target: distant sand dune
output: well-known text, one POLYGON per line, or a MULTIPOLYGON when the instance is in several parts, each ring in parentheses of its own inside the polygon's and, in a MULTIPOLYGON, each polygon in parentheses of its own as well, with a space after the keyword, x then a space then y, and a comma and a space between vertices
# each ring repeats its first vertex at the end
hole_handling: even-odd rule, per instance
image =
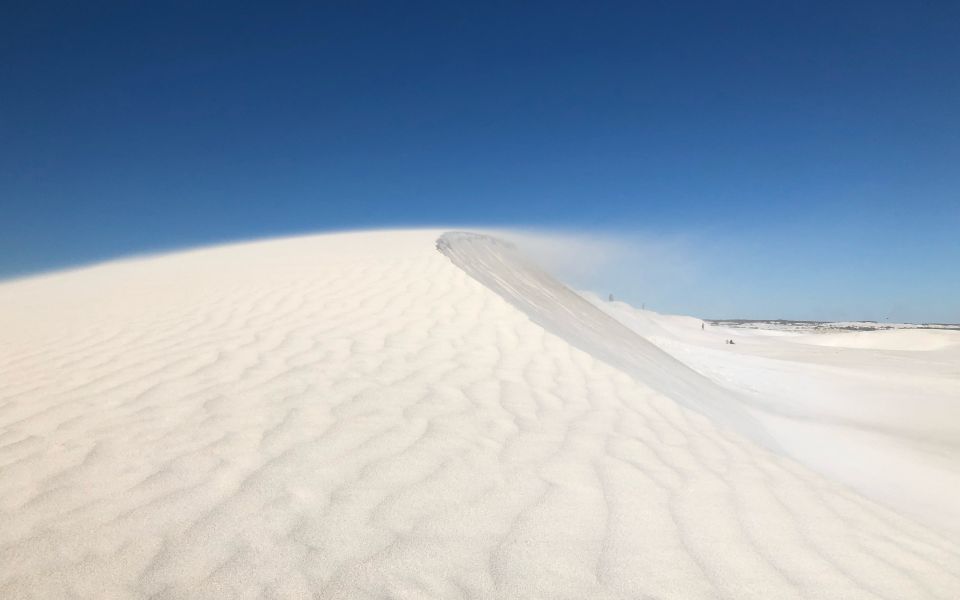
POLYGON ((530 289, 515 287, 521 262, 497 266, 496 255, 451 243, 445 256, 434 248, 441 230, 325 235, 225 246, 114 263, 0 284, 0 598, 758 598, 960 599, 960 545, 762 446, 768 433, 709 380, 634 333, 595 337, 591 323, 617 324, 565 295, 566 288, 535 289, 544 274, 519 273, 530 289), (569 301, 585 312, 562 317, 569 301), (480 252, 486 262, 466 264, 480 252))
POLYGON ((884 331, 864 332, 855 332, 835 334, 825 334, 806 337, 804 342, 827 346, 889 350, 920 351, 938 350, 953 346, 960 345, 960 332, 953 330, 915 329, 893 329, 884 331))

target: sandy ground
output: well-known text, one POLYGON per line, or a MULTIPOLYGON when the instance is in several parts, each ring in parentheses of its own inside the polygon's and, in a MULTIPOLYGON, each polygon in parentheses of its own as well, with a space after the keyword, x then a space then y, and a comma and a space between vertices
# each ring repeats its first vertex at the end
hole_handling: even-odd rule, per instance
MULTIPOLYGON (((796 395, 764 399, 762 383, 753 398, 744 394, 755 361, 775 360, 816 370, 845 369, 899 382, 880 404, 901 415, 899 390, 922 390, 931 377, 946 387, 929 392, 930 414, 942 414, 935 398, 951 396, 949 358, 908 357, 913 350, 850 349, 839 363, 823 354, 844 347, 769 338, 727 348, 699 338, 699 322, 648 332, 623 305, 619 315, 591 303, 528 265, 509 248, 472 235, 443 236, 439 230, 326 235, 226 246, 121 262, 0 284, 0 598, 918 598, 960 598, 960 548, 943 520, 919 520, 911 512, 820 468, 797 450, 811 446, 807 429, 769 426, 837 410, 858 423, 876 421, 872 398, 846 398, 852 405, 826 408, 796 395), (768 416, 790 400, 801 414, 768 416), (894 352, 889 362, 873 363, 876 352, 894 352)), ((887 437, 925 437, 934 430, 919 417, 887 437)), ((910 465, 934 463, 883 442, 910 465)), ((954 429, 944 426, 939 448, 956 442, 954 429)), ((896 486, 905 470, 879 471, 896 486)), ((944 470, 955 469, 955 456, 946 453, 944 470)))
POLYGON ((639 310, 620 302, 608 303, 588 294, 594 304, 719 385, 734 391, 740 401, 788 455, 960 541, 960 331, 904 328, 864 332, 785 332, 705 326, 699 320, 639 310))

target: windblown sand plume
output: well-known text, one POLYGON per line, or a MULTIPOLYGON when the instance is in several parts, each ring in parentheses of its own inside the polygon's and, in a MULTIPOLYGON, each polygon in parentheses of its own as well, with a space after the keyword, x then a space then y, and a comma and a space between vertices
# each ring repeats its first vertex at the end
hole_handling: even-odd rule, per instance
POLYGON ((0 284, 0 598, 552 598, 960 599, 960 549, 955 538, 864 496, 788 457, 777 438, 729 390, 521 259, 512 247, 487 237, 430 230, 326 235, 234 245, 124 261, 0 284))

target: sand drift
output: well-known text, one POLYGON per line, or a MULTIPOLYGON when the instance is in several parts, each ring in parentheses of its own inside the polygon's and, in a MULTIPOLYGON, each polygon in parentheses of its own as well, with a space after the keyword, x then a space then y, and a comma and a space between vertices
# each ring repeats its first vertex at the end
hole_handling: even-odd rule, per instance
MULTIPOLYGON (((871 416, 869 402, 851 402, 846 413, 832 406, 843 399, 824 386, 825 407, 765 382, 771 373, 805 383, 822 371, 839 367, 823 364, 836 341, 813 345, 763 332, 741 332, 735 352, 714 342, 725 334, 687 318, 664 317, 580 296, 529 264, 510 246, 489 237, 439 231, 394 231, 313 236, 225 246, 122 261, 0 285, 0 598, 886 598, 960 598, 960 549, 944 506, 932 522, 910 512, 912 496, 895 498, 824 468, 809 448, 850 428, 908 444, 853 444, 852 456, 882 447, 884 459, 955 474, 953 429, 930 430, 923 419, 946 411, 938 399, 953 392, 948 365, 935 373, 912 367, 927 396, 922 415, 895 428, 885 427, 896 398, 885 396, 883 418, 871 416)), ((953 338, 943 338, 929 359, 890 349, 852 349, 850 369, 865 369, 867 352, 886 352, 880 371, 894 372, 904 364, 949 364, 953 338)), ((900 469, 888 473, 884 486, 902 486, 900 469)), ((957 496, 951 479, 941 479, 941 494, 957 496)))

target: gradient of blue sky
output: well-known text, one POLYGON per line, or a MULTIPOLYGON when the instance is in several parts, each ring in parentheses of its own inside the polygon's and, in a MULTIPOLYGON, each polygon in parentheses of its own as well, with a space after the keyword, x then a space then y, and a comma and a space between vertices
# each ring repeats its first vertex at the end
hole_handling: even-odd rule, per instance
POLYGON ((670 282, 668 272, 657 275, 661 291, 644 288, 632 253, 594 273, 637 303, 650 297, 658 308, 709 316, 898 319, 960 322, 960 9, 957 3, 810 2, 432 3, 148 3, 22 3, 0 7, 0 278, 133 253, 244 238, 333 229, 445 224, 512 226, 610 234, 618 239, 666 240, 693 274, 670 282))

